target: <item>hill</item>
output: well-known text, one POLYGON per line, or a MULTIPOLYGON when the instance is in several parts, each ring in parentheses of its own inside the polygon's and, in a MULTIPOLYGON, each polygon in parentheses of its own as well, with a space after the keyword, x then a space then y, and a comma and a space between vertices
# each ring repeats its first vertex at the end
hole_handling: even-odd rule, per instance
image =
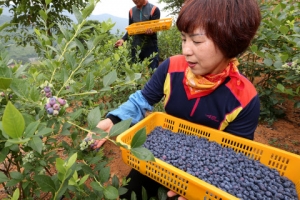
MULTIPOLYGON (((110 18, 112 22, 116 24, 115 25, 110 32, 113 34, 116 34, 118 29, 120 33, 124 32, 124 34, 126 30, 125 29, 128 25, 128 19, 124 18, 117 17, 109 14, 103 14, 99 15, 92 15, 87 19, 92 20, 96 20, 100 22, 109 20, 110 18)), ((10 13, 8 8, 6 7, 2 7, 3 9, 2 15, 0 17, 0 25, 6 22, 9 22, 11 19, 12 14, 10 13)), ((77 21, 74 15, 67 12, 63 12, 63 15, 65 15, 75 22, 77 21)))
MULTIPOLYGON (((36 58, 37 56, 33 47, 29 45, 25 47, 17 46, 15 44, 8 42, 8 46, 7 50, 9 51, 9 57, 17 61, 21 61, 23 63, 29 62, 31 60, 36 58)), ((125 29, 128 25, 128 19, 118 17, 108 14, 102 14, 100 15, 92 15, 87 19, 90 20, 96 20, 100 22, 109 20, 110 18, 113 23, 115 23, 114 27, 110 30, 111 34, 117 34, 125 33, 126 29, 125 29)), ((2 6, 3 10, 2 14, 0 17, 0 25, 6 22, 10 22, 12 17, 12 14, 10 13, 8 8, 2 6)), ((77 21, 74 15, 71 14, 67 12, 62 13, 67 16, 76 23, 77 21)))

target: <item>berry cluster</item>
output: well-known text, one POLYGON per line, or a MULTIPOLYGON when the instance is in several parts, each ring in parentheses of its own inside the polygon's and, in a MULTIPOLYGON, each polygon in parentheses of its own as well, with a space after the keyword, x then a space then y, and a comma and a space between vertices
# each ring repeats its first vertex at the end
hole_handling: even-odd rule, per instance
POLYGON ((36 159, 34 155, 34 153, 35 152, 31 151, 29 152, 22 158, 23 164, 30 163, 34 162, 36 159))
POLYGON ((226 148, 215 142, 211 142, 204 138, 200 138, 196 136, 191 136, 181 133, 174 134, 174 133, 161 127, 156 127, 148 136, 144 146, 150 150, 156 157, 180 169, 241 199, 264 199, 268 200, 279 199, 284 199, 294 200, 298 199, 295 184, 286 177, 280 176, 279 172, 264 165, 257 160, 253 160, 241 153, 236 153, 232 148, 226 148))
POLYGON ((65 108, 68 107, 67 101, 65 99, 54 97, 56 96, 51 96, 53 97, 48 98, 46 103, 45 108, 48 114, 48 115, 53 116, 57 116, 59 113, 61 109, 61 108, 65 108))
POLYGON ((40 86, 41 90, 42 88, 41 92, 43 95, 44 93, 47 98, 48 98, 52 97, 53 93, 52 95, 51 87, 52 89, 53 87, 54 86, 47 81, 44 81, 46 82, 41 85, 40 86))
POLYGON ((95 141, 95 140, 90 137, 87 137, 81 142, 80 147, 81 152, 82 151, 87 149, 93 146, 93 145, 95 141))

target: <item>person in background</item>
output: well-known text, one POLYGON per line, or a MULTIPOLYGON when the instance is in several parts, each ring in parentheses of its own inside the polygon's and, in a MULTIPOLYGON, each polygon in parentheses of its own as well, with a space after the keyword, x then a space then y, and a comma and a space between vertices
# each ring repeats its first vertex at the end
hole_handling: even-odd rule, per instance
MULTIPOLYGON (((260 112, 260 103, 258 94, 253 84, 239 72, 238 67, 239 63, 237 58, 247 49, 256 33, 261 21, 261 15, 256 0, 186 0, 181 9, 176 24, 181 34, 182 44, 182 55, 171 56, 161 63, 143 89, 131 94, 127 102, 107 114, 106 119, 100 121, 97 127, 109 132, 112 126, 120 121, 131 118, 134 125, 144 118, 147 111, 152 111, 153 106, 164 98, 164 108, 166 113, 173 116, 248 139, 253 140, 255 130, 258 124, 260 112)), ((131 178, 128 187, 129 191, 122 198, 130 199, 130 195, 133 190, 137 195, 137 199, 141 199, 142 185, 146 188, 149 197, 155 195, 160 184, 132 169, 127 178, 131 178)), ((96 141, 94 148, 100 148, 106 139, 96 141)), ((167 192, 170 197, 177 194, 172 191, 167 192)))
MULTIPOLYGON (((131 51, 132 57, 132 61, 135 62, 136 60, 137 47, 139 46, 141 48, 141 52, 138 56, 140 60, 145 60, 143 59, 150 57, 154 52, 157 55, 151 60, 150 68, 153 70, 157 68, 159 63, 158 49, 157 38, 157 33, 153 32, 152 29, 147 29, 145 34, 141 34, 133 35, 132 47, 131 51)), ((156 20, 160 19, 160 9, 156 6, 148 2, 148 0, 133 0, 136 6, 130 9, 129 14, 129 25, 134 23, 152 20, 156 20)), ((115 47, 122 46, 124 41, 128 40, 128 32, 126 32, 124 36, 115 43, 115 47)))

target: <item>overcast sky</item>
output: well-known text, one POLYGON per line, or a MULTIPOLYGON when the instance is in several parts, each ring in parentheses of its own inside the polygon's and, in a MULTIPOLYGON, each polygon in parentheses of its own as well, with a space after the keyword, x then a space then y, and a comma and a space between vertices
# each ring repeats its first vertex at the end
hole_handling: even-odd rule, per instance
MULTIPOLYGON (((128 18, 128 14, 131 7, 135 6, 135 5, 132 0, 100 0, 102 1, 98 3, 93 13, 91 14, 95 15, 98 15, 106 13, 115 16, 123 18, 128 18)), ((169 14, 162 11, 165 4, 163 3, 158 4, 158 0, 149 0, 149 3, 151 3, 159 7, 161 11, 161 18, 163 18, 167 17, 167 14, 169 14)))

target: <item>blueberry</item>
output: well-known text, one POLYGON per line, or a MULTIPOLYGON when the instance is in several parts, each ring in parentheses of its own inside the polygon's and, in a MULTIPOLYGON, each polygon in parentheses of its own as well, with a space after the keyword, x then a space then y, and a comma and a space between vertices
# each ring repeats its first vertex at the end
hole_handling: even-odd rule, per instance
POLYGON ((47 113, 50 115, 52 115, 54 110, 53 111, 53 107, 52 109, 51 107, 47 109, 47 113))
POLYGON ((44 91, 47 93, 51 92, 51 88, 49 86, 45 86, 47 87, 44 87, 44 91))

